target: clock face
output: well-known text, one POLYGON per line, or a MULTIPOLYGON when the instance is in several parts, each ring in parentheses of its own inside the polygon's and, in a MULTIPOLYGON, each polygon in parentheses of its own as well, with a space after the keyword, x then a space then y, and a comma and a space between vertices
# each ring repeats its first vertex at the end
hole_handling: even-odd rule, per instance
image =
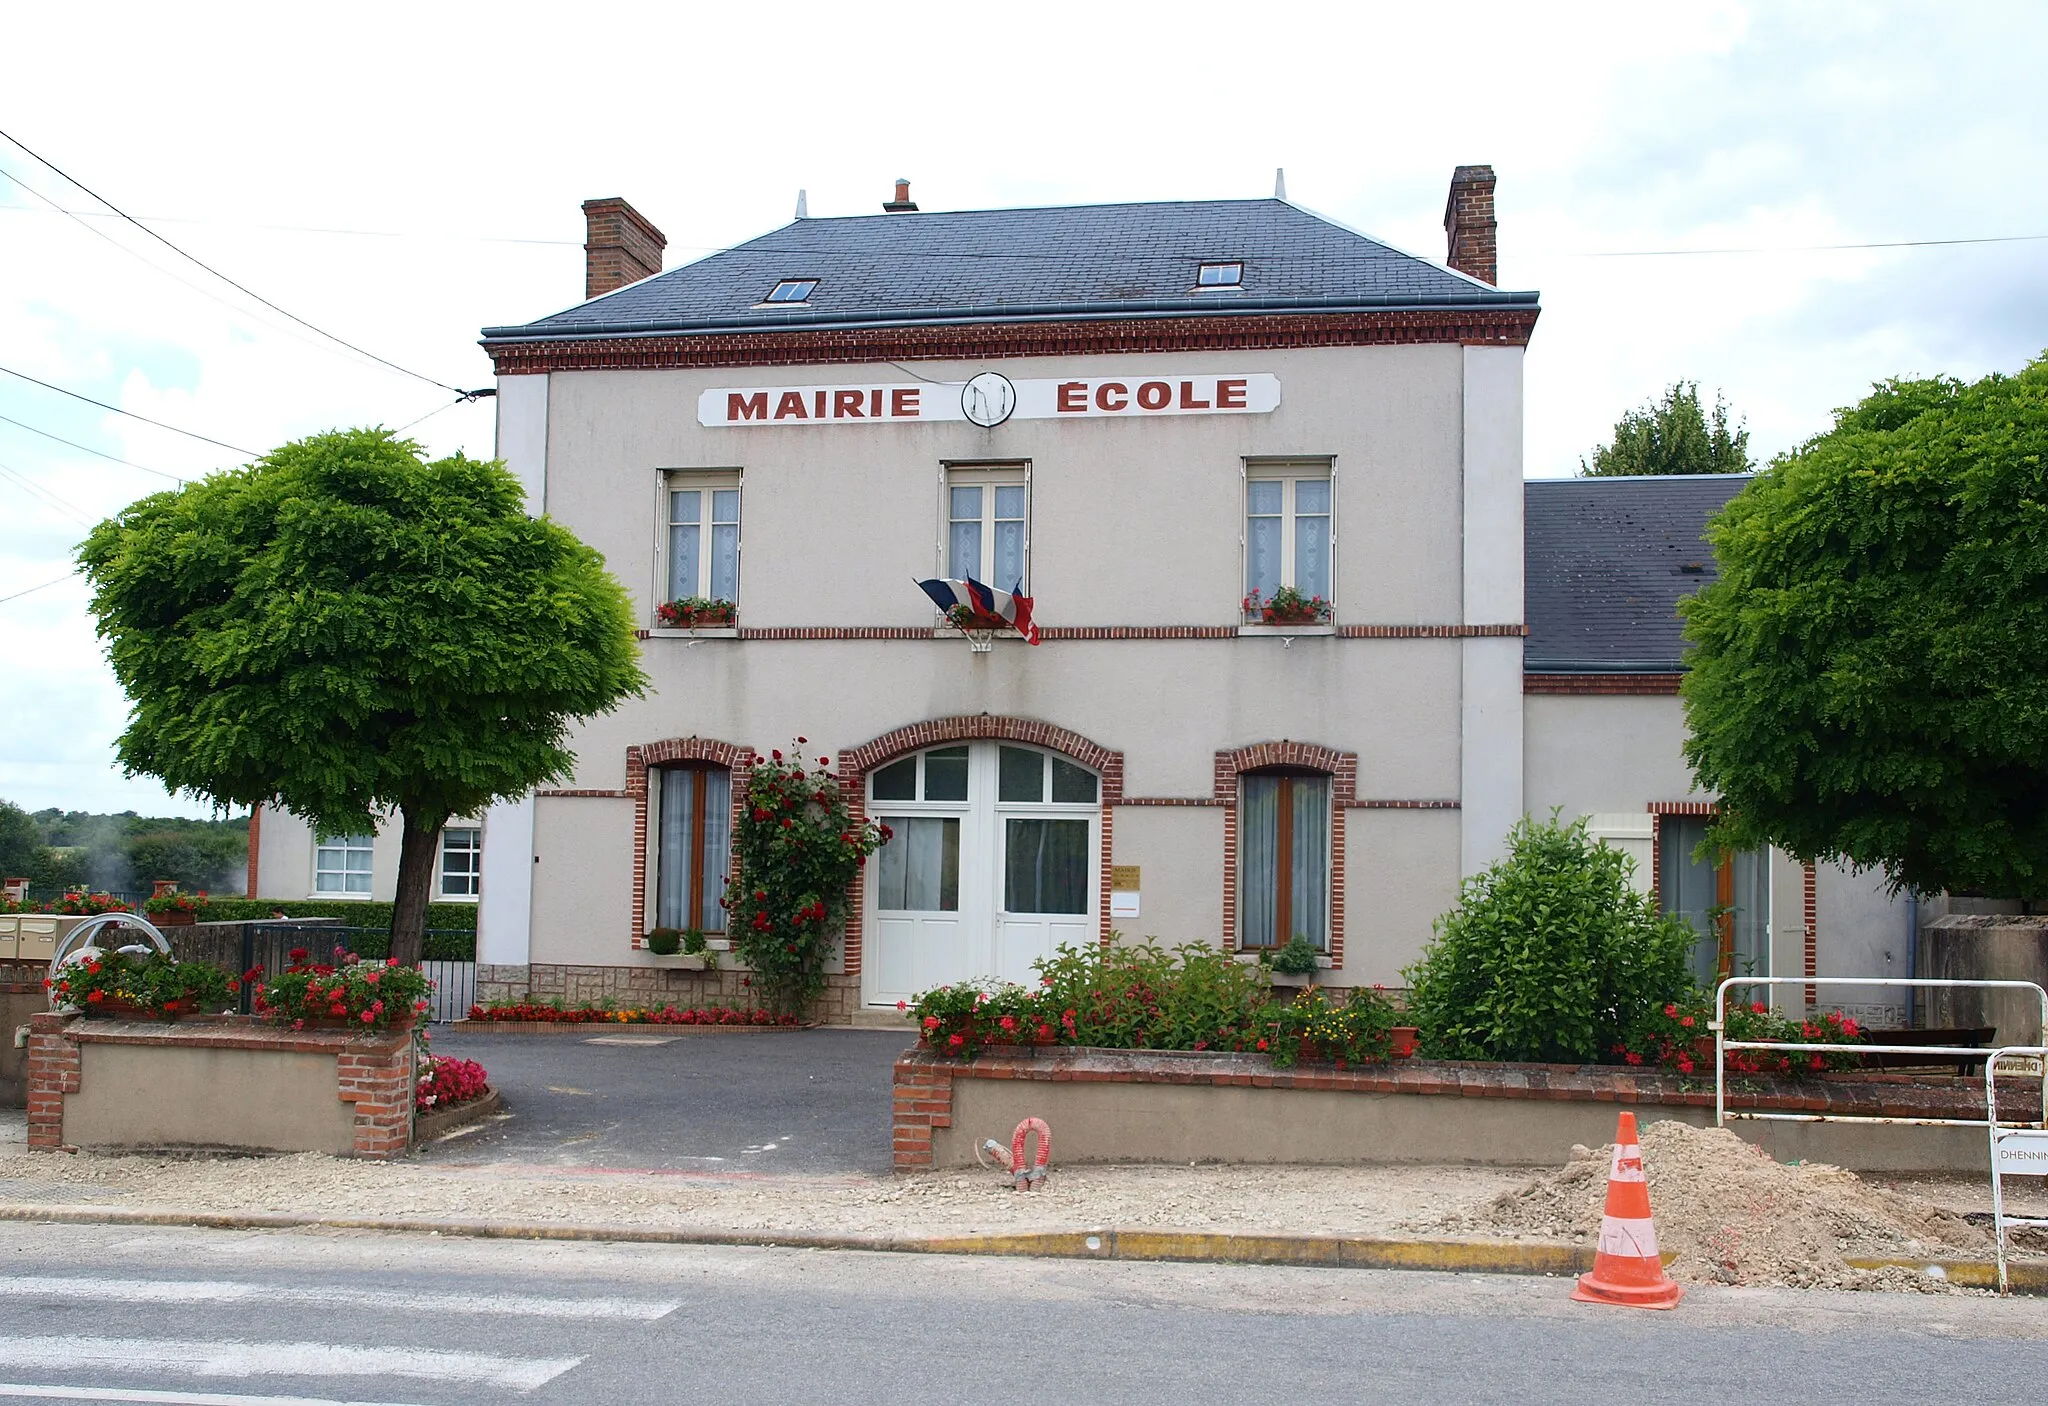
POLYGON ((1000 373, 984 372, 969 379, 963 387, 961 399, 962 411, 968 421, 984 427, 994 427, 1009 419, 1016 406, 1016 391, 1010 380, 1000 373))

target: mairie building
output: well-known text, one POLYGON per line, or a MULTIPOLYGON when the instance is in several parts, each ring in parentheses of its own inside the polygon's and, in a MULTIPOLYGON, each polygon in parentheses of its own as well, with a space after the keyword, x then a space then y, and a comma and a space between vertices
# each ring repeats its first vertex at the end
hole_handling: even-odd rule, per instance
MULTIPOLYGON (((857 809, 894 834, 857 881, 823 1016, 849 1020, 945 981, 1023 979, 1058 945, 1141 938, 1217 944, 1251 959, 1299 937, 1316 950, 1326 985, 1400 984, 1464 879, 1497 859, 1516 820, 1557 808, 1638 857, 1638 881, 1701 925, 1701 966, 1806 974, 1822 959, 1815 885, 1842 890, 1845 942, 1900 918, 1878 884, 1761 855, 1695 861, 1696 830, 1712 810, 1683 767, 1676 600, 1712 569, 1699 531, 1733 481, 1523 483, 1523 362, 1540 313, 1536 293, 1497 288, 1493 175, 1460 166, 1447 198, 1443 264, 1405 253, 1278 198, 955 212, 920 211, 902 182, 879 215, 807 219, 665 273, 662 234, 622 199, 589 201, 585 301, 539 321, 484 331, 497 374, 498 452, 542 511, 602 552, 639 612, 647 695, 577 728, 575 777, 448 829, 435 897, 479 902, 479 989, 484 995, 683 1002, 745 999, 731 958, 714 974, 646 949, 652 928, 698 928, 720 947, 732 828, 750 761, 774 748, 831 759, 857 809), (968 580, 1029 600, 1034 643, 1010 628, 956 628, 921 586, 968 580)), ((390 897, 396 835, 318 836, 289 814, 263 813, 250 881, 261 897, 390 897)))

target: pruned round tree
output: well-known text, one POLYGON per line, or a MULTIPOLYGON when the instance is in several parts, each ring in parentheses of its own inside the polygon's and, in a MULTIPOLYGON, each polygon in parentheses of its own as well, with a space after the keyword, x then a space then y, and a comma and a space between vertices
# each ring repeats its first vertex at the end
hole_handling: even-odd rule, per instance
POLYGON ((2012 376, 1890 381, 1837 417, 1835 427, 1781 458, 1732 500, 1709 528, 1720 577, 1683 605, 1691 668, 1683 687, 1690 738, 1685 751, 1701 786, 1723 798, 1716 838, 1731 845, 1774 844, 1800 858, 1881 867, 1896 885, 2026 899, 2048 895, 2048 359, 2012 376))
POLYGON ((628 598, 596 553, 559 525, 527 514, 520 484, 501 464, 456 456, 424 463, 416 445, 382 429, 333 431, 285 445, 255 463, 143 499, 94 529, 79 550, 108 657, 132 707, 116 752, 125 769, 221 805, 274 805, 304 817, 322 832, 365 832, 394 811, 402 821, 401 855, 390 954, 417 962, 440 832, 446 822, 570 774, 569 725, 608 710, 644 687, 628 598))

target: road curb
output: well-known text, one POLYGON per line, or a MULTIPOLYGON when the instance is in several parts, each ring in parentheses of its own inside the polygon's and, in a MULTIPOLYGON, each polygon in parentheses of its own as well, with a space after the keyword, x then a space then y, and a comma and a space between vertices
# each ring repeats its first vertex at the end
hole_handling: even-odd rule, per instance
POLYGON ((95 1206, 0 1204, 0 1222, 158 1226, 238 1230, 327 1229, 506 1239, 791 1248, 955 1255, 985 1255, 1095 1260, 1213 1262, 1363 1269, 1404 1269, 1535 1275, 1576 1274, 1592 1266, 1591 1248, 1556 1243, 1382 1239, 1376 1237, 1253 1235, 1106 1228, 1082 1231, 921 1237, 492 1221, 455 1218, 357 1217, 275 1212, 223 1212, 95 1206))

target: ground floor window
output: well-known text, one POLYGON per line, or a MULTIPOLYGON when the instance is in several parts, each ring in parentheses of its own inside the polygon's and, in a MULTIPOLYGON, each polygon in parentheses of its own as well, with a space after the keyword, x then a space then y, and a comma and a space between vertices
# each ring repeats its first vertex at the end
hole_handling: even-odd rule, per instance
POLYGON ((1240 777, 1239 838, 1239 944, 1247 949, 1283 947, 1297 935, 1321 952, 1328 947, 1331 858, 1331 788, 1328 774, 1277 770, 1249 773, 1240 777))
POLYGON ((480 896, 481 828, 469 826, 450 826, 444 828, 442 836, 440 893, 443 898, 470 899, 480 896))
POLYGON ((722 898, 730 863, 731 819, 731 774, 726 768, 711 766, 664 767, 649 774, 659 793, 655 808, 658 819, 654 858, 655 916, 656 926, 722 933, 726 927, 722 898))
POLYGON ((367 897, 371 894, 374 836, 369 834, 321 837, 316 844, 314 889, 316 894, 367 897))
POLYGON ((1693 953, 1693 974, 1709 984, 1731 975, 1770 976, 1768 850, 1701 851, 1712 817, 1664 815, 1658 821, 1658 897, 1662 912, 1684 918, 1700 936, 1693 953))

